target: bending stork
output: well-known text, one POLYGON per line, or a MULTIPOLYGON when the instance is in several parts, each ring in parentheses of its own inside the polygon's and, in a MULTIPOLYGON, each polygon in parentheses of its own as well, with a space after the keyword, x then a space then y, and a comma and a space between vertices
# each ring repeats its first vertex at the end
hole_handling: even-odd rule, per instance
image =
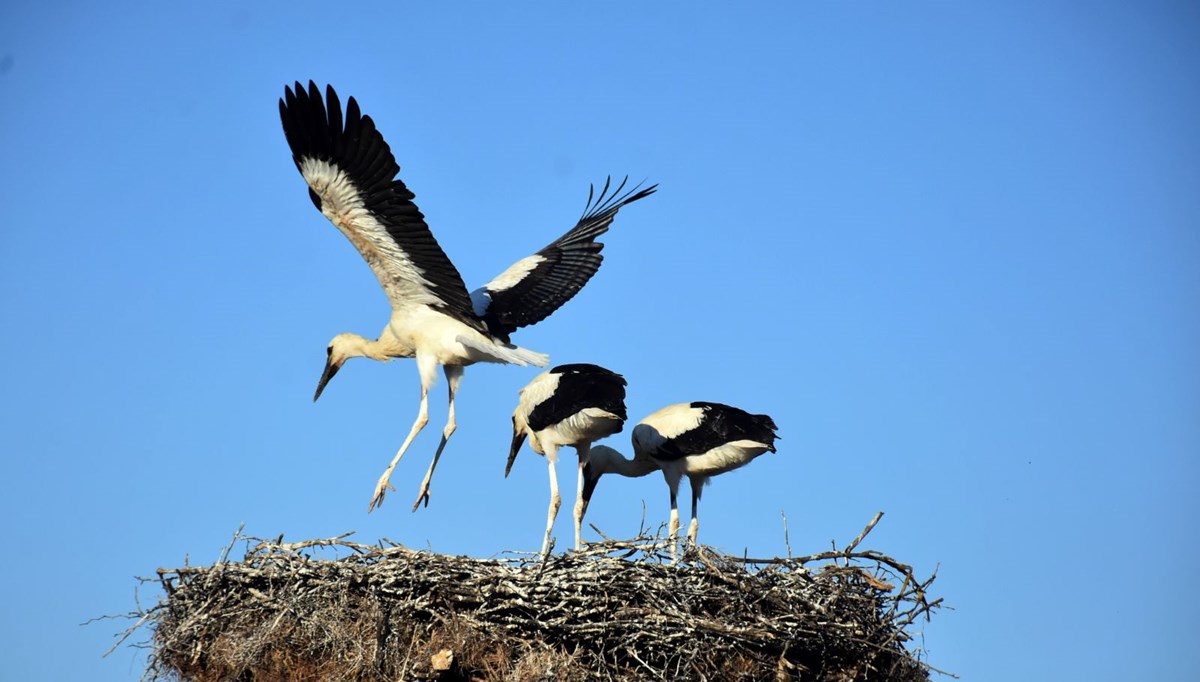
POLYGON ((542 320, 575 295, 600 267, 602 244, 594 240, 608 230, 619 208, 652 194, 657 186, 623 192, 624 181, 610 193, 608 181, 598 196, 591 193, 583 216, 573 228, 535 254, 522 259, 470 295, 457 270, 441 249, 413 200, 415 196, 397 176, 399 168, 388 146, 369 116, 362 115, 354 98, 349 99, 344 113, 332 85, 324 97, 311 80, 306 91, 298 81, 280 101, 280 116, 295 164, 307 183, 311 201, 355 246, 377 277, 392 306, 391 318, 375 341, 352 333, 335 335, 327 349, 327 361, 314 396, 314 402, 349 357, 368 357, 385 363, 394 358, 415 358, 421 382, 420 409, 407 437, 377 483, 369 510, 381 504, 390 485, 390 475, 412 441, 427 423, 427 396, 440 364, 448 381, 449 418, 413 509, 428 501, 431 477, 448 440, 456 428, 454 400, 466 366, 478 362, 546 366, 547 355, 510 344, 509 335, 517 329, 542 320))
POLYGON ((766 451, 774 452, 777 426, 769 416, 751 414, 732 406, 708 402, 690 402, 667 406, 643 419, 632 431, 633 459, 628 459, 612 448, 600 445, 592 449, 584 470, 585 485, 582 494, 582 506, 586 509, 600 477, 609 472, 628 477, 640 477, 660 468, 670 490, 670 514, 669 531, 671 550, 674 556, 679 523, 677 496, 681 479, 685 475, 689 478, 692 495, 691 520, 688 531, 688 543, 695 545, 698 528, 697 509, 703 487, 710 477, 742 467, 766 451))
POLYGON ((569 364, 555 367, 539 375, 520 391, 519 401, 512 418, 514 434, 505 470, 506 478, 523 443, 528 436, 532 450, 545 457, 548 464, 551 496, 542 551, 543 557, 549 552, 552 529, 561 501, 556 474, 557 450, 563 446, 574 446, 579 458, 576 502, 574 510, 575 534, 575 549, 581 549, 581 525, 585 507, 583 502, 584 468, 592 443, 622 430, 627 415, 624 402, 626 382, 621 375, 593 364, 569 364))

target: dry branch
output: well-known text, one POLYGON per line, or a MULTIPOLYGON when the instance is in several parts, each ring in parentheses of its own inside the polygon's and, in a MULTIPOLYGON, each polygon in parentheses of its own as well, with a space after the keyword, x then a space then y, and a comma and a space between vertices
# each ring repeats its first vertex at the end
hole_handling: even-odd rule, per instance
POLYGON ((132 616, 152 623, 149 680, 479 680, 483 681, 576 680, 927 680, 932 669, 922 661, 907 628, 939 605, 925 599, 933 577, 919 581, 910 567, 875 551, 855 550, 879 517, 844 550, 768 560, 738 558, 700 547, 672 566, 662 538, 641 537, 628 541, 608 540, 542 561, 533 555, 489 560, 433 554, 389 543, 366 546, 341 537, 292 543, 236 536, 248 546, 242 561, 192 566, 157 571, 166 596, 157 606, 132 616))

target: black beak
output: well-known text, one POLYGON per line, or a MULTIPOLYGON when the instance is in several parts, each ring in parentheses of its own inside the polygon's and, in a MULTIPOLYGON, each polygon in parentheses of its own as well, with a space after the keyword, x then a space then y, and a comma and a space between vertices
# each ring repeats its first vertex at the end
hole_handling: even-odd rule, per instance
POLYGON ((334 363, 331 353, 328 359, 313 398, 314 403, 319 398, 328 382, 337 373, 341 366, 341 363, 334 363))
POLYGON ((522 431, 514 435, 505 470, 506 479, 510 472, 516 457, 526 438, 526 433, 522 431))

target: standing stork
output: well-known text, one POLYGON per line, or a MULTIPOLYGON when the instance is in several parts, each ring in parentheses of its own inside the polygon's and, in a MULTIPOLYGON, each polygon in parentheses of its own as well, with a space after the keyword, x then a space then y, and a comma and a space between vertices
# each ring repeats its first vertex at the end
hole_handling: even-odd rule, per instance
POLYGON ((523 443, 528 436, 532 450, 545 457, 548 464, 551 496, 542 551, 543 557, 549 552, 552 529, 561 501, 556 472, 557 450, 567 445, 575 447, 579 459, 576 502, 574 510, 575 548, 581 549, 581 525, 585 507, 583 502, 584 470, 592 443, 622 430, 627 414, 624 402, 626 382, 622 376, 598 365, 581 363, 557 366, 539 375, 520 391, 519 400, 512 419, 514 433, 505 471, 506 478, 523 443))
POLYGON ((671 550, 674 556, 679 525, 677 495, 681 479, 685 474, 689 479, 692 495, 691 520, 688 531, 688 542, 694 546, 698 529, 697 509, 703 487, 710 477, 742 467, 767 451, 776 452, 777 426, 769 416, 751 414, 736 407, 710 402, 676 403, 658 410, 641 421, 632 431, 633 459, 628 459, 612 448, 600 445, 591 450, 584 472, 585 484, 582 493, 582 505, 586 509, 600 477, 609 472, 628 477, 641 477, 658 468, 662 471, 670 492, 670 514, 669 531, 671 550))
POLYGON ((509 335, 517 329, 541 321, 575 295, 601 266, 603 244, 594 240, 607 231, 619 209, 655 192, 656 186, 624 192, 624 181, 610 193, 609 181, 597 196, 591 192, 583 215, 575 226, 537 253, 520 260, 470 295, 458 271, 441 249, 413 200, 415 196, 397 176, 399 169, 389 147, 369 116, 363 115, 352 96, 344 112, 332 86, 327 87, 325 98, 312 80, 306 90, 298 81, 279 102, 282 125, 296 165, 307 183, 310 200, 354 245, 377 277, 392 307, 391 318, 375 341, 355 334, 337 334, 327 347, 327 361, 314 396, 314 402, 349 357, 368 357, 385 363, 394 358, 415 358, 421 382, 420 409, 407 437, 377 483, 369 511, 383 502, 392 471, 428 420, 428 393, 440 364, 448 381, 449 418, 413 509, 429 500, 431 476, 450 436, 456 429, 454 399, 466 366, 478 362, 546 366, 549 356, 510 344, 509 335))

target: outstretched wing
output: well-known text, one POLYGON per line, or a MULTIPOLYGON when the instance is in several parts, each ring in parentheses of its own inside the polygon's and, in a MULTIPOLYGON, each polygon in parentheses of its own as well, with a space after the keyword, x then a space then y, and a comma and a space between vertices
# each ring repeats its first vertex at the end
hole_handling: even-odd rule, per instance
POLYGON ((333 86, 327 86, 325 100, 314 82, 310 81, 307 91, 298 81, 293 89, 285 86, 285 95, 279 102, 281 120, 296 166, 308 184, 311 201, 353 244, 374 272, 395 310, 423 304, 434 307, 478 329, 485 329, 472 311, 470 298, 460 275, 442 250, 413 201, 415 195, 396 177, 400 170, 389 147, 369 116, 362 115, 354 98, 349 98, 344 115, 333 86))
POLYGON ((623 194, 627 178, 610 193, 611 181, 610 177, 597 197, 592 186, 584 213, 575 227, 535 254, 518 261, 488 283, 471 294, 475 314, 484 321, 490 333, 506 341, 513 331, 544 319, 576 294, 596 272, 601 265, 603 244, 594 240, 609 229, 618 211, 624 206, 654 193, 657 185, 642 189, 636 186, 623 194))

